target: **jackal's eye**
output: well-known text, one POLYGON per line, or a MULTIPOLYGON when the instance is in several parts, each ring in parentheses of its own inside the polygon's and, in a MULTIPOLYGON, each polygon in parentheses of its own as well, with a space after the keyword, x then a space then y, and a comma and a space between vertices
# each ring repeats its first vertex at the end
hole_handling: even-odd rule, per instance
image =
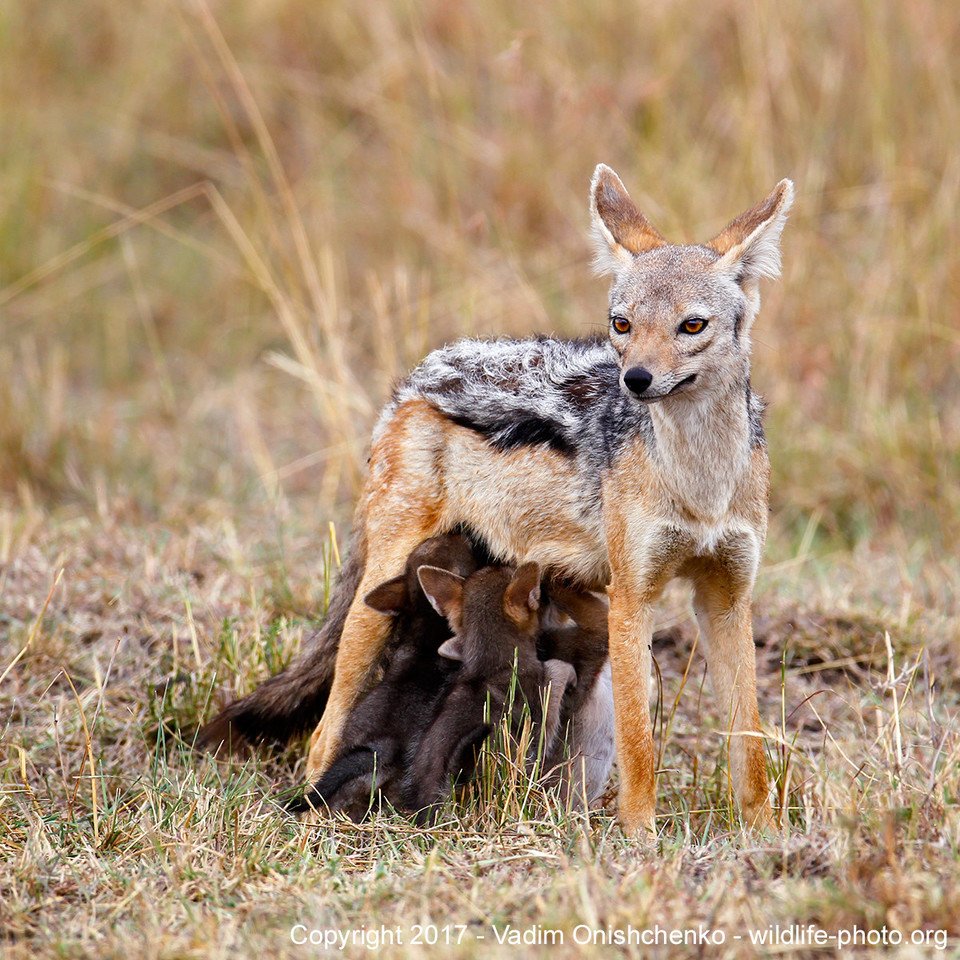
POLYGON ((706 328, 708 321, 705 319, 697 317, 691 317, 683 321, 680 325, 678 332, 685 334, 692 335, 699 334, 706 328))
POLYGON ((627 334, 631 329, 631 324, 629 320, 621 317, 611 317, 611 326, 614 331, 619 334, 627 334))

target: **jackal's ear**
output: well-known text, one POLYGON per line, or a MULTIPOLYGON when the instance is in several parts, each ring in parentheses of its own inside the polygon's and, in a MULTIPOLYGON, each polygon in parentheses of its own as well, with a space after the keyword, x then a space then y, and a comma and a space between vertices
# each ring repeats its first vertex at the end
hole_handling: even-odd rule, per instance
POLYGON ((741 285, 754 284, 762 278, 775 278, 779 276, 781 264, 780 239, 794 196, 793 182, 784 178, 763 201, 735 218, 716 236, 707 245, 722 256, 716 268, 730 272, 741 285))
POLYGON ((514 574, 512 579, 505 592, 504 599, 504 610, 511 619, 520 624, 527 622, 533 613, 539 609, 541 590, 541 571, 539 565, 535 562, 528 562, 521 565, 514 574))
POLYGON ((439 655, 450 660, 463 661, 463 651, 458 637, 452 637, 442 643, 437 651, 439 655))
POLYGON ((405 608, 409 601, 405 575, 402 575, 382 583, 367 594, 364 599, 365 604, 380 613, 395 615, 405 608))
POLYGON ((668 242, 652 225, 634 204, 617 174, 609 166, 598 164, 591 183, 590 199, 591 226, 595 251, 594 267, 598 274, 614 273, 631 263, 634 256, 664 245, 668 242))
POLYGON ((418 568, 417 575, 425 594, 433 607, 439 614, 447 619, 454 632, 459 628, 462 610, 464 578, 443 569, 427 565, 423 565, 418 568))

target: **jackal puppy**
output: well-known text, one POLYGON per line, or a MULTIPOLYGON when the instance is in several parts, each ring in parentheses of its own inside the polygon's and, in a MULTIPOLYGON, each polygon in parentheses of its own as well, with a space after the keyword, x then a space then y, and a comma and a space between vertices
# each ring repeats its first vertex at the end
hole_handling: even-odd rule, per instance
POLYGON ((539 657, 543 660, 557 659, 571 664, 576 674, 576 683, 567 688, 561 704, 561 729, 547 762, 554 770, 551 780, 560 784, 562 796, 578 808, 587 807, 602 794, 607 782, 615 753, 612 681, 608 655, 608 603, 593 593, 550 581, 547 588, 549 601, 545 608, 542 628, 537 644, 539 657))
MULTIPOLYGON (((446 655, 459 659, 462 664, 416 754, 404 779, 403 802, 411 810, 427 811, 446 796, 452 784, 472 774, 479 746, 504 716, 515 681, 519 696, 528 705, 536 734, 532 739, 528 763, 533 761, 537 752, 550 756, 560 727, 560 707, 566 688, 576 680, 571 665, 555 658, 544 663, 537 657, 537 640, 540 629, 541 569, 535 562, 516 567, 485 567, 467 578, 437 567, 423 565, 419 571, 420 584, 436 610, 446 618, 455 636, 444 644, 446 655)), ((519 723, 518 713, 513 714, 512 721, 519 723)))
POLYGON ((463 578, 469 576, 478 566, 469 542, 462 535, 450 534, 424 540, 409 556, 404 574, 379 585, 364 597, 368 606, 394 618, 382 677, 358 703, 351 712, 338 755, 328 771, 287 808, 298 813, 311 806, 346 812, 352 819, 361 819, 380 794, 396 807, 400 807, 399 777, 411 762, 437 708, 460 666, 458 657, 450 657, 451 632, 447 620, 436 611, 423 592, 416 572, 426 564, 440 566, 463 578))

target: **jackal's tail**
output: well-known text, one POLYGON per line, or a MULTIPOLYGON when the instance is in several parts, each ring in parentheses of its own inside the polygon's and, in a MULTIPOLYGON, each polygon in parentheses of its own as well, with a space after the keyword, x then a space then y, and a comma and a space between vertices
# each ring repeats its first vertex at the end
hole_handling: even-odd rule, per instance
POLYGON ((211 750, 239 751, 256 744, 282 745, 314 728, 323 714, 332 681, 336 656, 345 620, 361 580, 363 571, 363 551, 360 544, 355 544, 341 570, 323 623, 292 663, 249 694, 230 704, 198 732, 197 743, 199 747, 211 750))

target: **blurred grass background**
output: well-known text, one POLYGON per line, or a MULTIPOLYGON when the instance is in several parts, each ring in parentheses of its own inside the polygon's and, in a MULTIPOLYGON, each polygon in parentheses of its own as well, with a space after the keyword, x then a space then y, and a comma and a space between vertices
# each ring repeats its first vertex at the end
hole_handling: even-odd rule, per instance
POLYGON ((755 386, 769 398, 768 430, 774 469, 771 555, 880 545, 910 554, 954 546, 960 529, 960 234, 958 5, 925 0, 850 3, 668 2, 520 5, 505 2, 240 0, 85 2, 7 3, 0 7, 0 491, 9 528, 24 510, 98 512, 123 521, 262 516, 281 502, 312 524, 347 519, 362 471, 369 427, 393 380, 432 347, 461 334, 591 333, 605 324, 605 281, 591 277, 586 239, 588 181, 597 160, 613 164, 649 216, 673 239, 702 241, 784 176, 795 178, 799 199, 784 238, 785 277, 767 288, 755 345, 755 386))

